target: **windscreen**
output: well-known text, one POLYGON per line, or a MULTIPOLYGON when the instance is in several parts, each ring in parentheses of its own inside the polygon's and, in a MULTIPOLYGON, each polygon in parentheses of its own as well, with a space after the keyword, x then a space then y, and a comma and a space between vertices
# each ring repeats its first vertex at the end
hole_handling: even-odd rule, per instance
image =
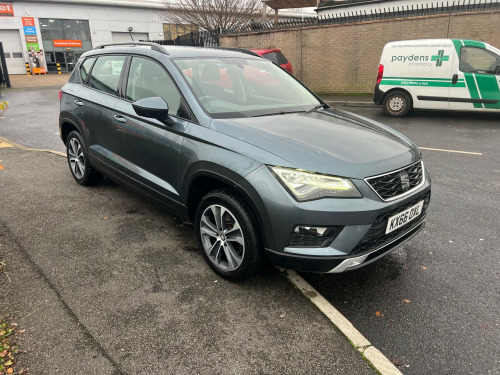
POLYGON ((227 118, 261 116, 265 115, 307 111, 321 103, 306 89, 292 77, 269 61, 264 59, 226 58, 206 58, 190 59, 178 59, 174 61, 205 111, 215 118, 227 118))

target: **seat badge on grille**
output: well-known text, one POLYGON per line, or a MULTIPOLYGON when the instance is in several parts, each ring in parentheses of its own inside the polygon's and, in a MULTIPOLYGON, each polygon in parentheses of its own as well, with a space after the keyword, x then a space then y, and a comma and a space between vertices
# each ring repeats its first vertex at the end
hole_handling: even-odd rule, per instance
POLYGON ((409 189, 410 185, 410 181, 408 173, 404 172, 400 174, 400 176, 401 186, 403 191, 407 191, 409 189))

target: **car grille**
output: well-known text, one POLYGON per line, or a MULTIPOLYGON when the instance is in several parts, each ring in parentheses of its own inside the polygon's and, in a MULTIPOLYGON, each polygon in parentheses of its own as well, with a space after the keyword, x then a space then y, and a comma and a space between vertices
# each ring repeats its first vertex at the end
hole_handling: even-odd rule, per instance
POLYGON ((426 215, 426 211, 430 200, 430 192, 429 192, 422 196, 422 195, 405 204, 398 207, 381 215, 374 221, 366 234, 350 254, 355 254, 364 252, 381 247, 393 241, 403 233, 416 226, 419 225, 426 215), (405 210, 418 203, 424 199, 424 204, 422 208, 422 211, 418 219, 414 220, 386 235, 385 233, 388 221, 389 218, 405 210))
POLYGON ((411 191, 423 183, 423 165, 422 160, 400 170, 379 176, 367 178, 365 180, 368 184, 377 194, 380 198, 386 201, 398 198, 398 197, 411 191), (409 186, 405 189, 403 186, 401 175, 408 174, 409 186))

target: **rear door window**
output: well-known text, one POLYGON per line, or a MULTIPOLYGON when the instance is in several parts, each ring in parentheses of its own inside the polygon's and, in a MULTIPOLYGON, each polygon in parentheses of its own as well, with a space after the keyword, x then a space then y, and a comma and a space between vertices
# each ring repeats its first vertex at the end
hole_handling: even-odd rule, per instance
POLYGON ((108 55, 110 56, 102 56, 97 59, 91 73, 89 83, 90 87, 111 95, 118 95, 118 87, 122 70, 125 60, 125 56, 108 55))

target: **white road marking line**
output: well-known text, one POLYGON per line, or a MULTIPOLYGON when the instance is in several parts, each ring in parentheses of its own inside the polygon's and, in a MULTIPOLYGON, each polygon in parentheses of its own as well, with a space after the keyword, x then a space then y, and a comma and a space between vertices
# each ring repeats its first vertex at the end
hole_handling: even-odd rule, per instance
POLYGON ((465 154, 476 155, 482 156, 483 155, 482 153, 472 152, 463 151, 453 150, 442 149, 432 148, 420 147, 419 145, 419 149, 427 150, 444 152, 457 153, 465 154))
POLYGON ((281 270, 285 272, 288 280, 306 296, 348 339, 352 344, 370 363, 373 367, 383 375, 402 375, 402 373, 377 349, 354 327, 352 323, 339 312, 336 308, 308 283, 293 270, 281 270))

